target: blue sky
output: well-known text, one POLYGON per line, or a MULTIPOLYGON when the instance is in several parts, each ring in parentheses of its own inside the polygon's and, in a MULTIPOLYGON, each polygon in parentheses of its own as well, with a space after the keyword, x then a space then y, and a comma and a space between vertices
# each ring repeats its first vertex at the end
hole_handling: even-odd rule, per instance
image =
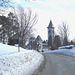
POLYGON ((36 35, 34 36, 40 35, 44 41, 45 40, 47 39, 47 27, 51 19, 55 28, 55 33, 58 34, 58 32, 57 32, 59 24, 60 24, 64 21, 65 23, 66 21, 69 27, 69 34, 70 34, 69 38, 70 40, 75 38, 75 0, 31 0, 26 2, 25 0, 12 0, 15 2, 15 6, 18 7, 18 5, 20 5, 25 8, 30 8, 34 11, 32 12, 36 12, 38 15, 38 22, 34 28, 36 29, 35 32, 36 35))
POLYGON ((73 0, 35 0, 31 1, 33 0, 28 1, 22 0, 13 0, 18 6, 19 4, 24 7, 28 6, 28 5, 34 8, 38 8, 46 10, 50 10, 53 11, 54 10, 55 12, 56 9, 60 9, 60 11, 63 10, 70 10, 75 11, 74 8, 75 10, 75 1, 73 0))
POLYGON ((35 1, 30 0, 30 2, 25 2, 25 0, 13 0, 18 4, 19 4, 25 8, 26 8, 30 7, 33 11, 37 12, 38 16, 38 22, 36 26, 35 25, 36 32, 35 30, 35 35, 37 33, 36 37, 38 35, 40 35, 44 41, 44 38, 46 41, 47 37, 47 27, 49 23, 49 22, 51 19, 55 28, 55 33, 58 34, 58 32, 57 32, 59 24, 60 24, 64 21, 65 23, 66 21, 69 27, 69 36, 70 34, 69 38, 70 40, 75 38, 75 29, 74 31, 75 25, 75 20, 74 22, 75 18, 75 0, 33 0, 35 1))

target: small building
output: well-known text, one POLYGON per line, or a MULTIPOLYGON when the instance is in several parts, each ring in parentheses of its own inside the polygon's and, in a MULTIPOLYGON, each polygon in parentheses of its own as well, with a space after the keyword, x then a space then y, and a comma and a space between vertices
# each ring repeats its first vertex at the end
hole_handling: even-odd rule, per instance
POLYGON ((43 41, 39 35, 38 35, 36 39, 36 46, 37 44, 36 50, 37 50, 41 51, 42 49, 42 43, 43 41))
POLYGON ((29 40, 29 49, 36 49, 36 44, 35 37, 31 37, 29 40))
POLYGON ((33 49, 39 51, 43 50, 42 49, 42 40, 40 36, 38 34, 37 38, 33 37, 32 36, 29 40, 28 46, 26 46, 30 49, 33 49))
POLYGON ((42 51, 47 51, 48 49, 48 40, 45 41, 45 39, 42 43, 42 51))

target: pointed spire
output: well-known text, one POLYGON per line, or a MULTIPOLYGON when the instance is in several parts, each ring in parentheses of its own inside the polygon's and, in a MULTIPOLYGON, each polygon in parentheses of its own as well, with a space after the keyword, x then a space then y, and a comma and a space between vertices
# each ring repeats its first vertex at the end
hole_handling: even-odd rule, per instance
POLYGON ((39 34, 36 39, 38 41, 42 41, 42 40, 39 34))
POLYGON ((53 27, 53 26, 51 19, 48 27, 53 27))

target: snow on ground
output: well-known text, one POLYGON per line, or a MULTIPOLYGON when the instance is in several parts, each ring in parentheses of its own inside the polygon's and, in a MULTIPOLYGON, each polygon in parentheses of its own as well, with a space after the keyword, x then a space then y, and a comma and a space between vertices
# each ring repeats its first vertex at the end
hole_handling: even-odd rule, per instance
POLYGON ((5 45, 0 43, 0 75, 31 75, 38 67, 42 62, 44 59, 44 57, 39 53, 33 50, 26 50, 22 48, 20 48, 21 50, 21 52, 17 52, 18 50, 18 48, 17 47, 5 45))
POLYGON ((68 55, 75 56, 75 47, 72 46, 74 45, 69 45, 73 47, 72 49, 64 49, 62 48, 68 47, 70 46, 63 46, 58 48, 60 49, 55 50, 51 51, 53 50, 46 51, 43 53, 57 53, 64 54, 68 55))
MULTIPOLYGON (((10 54, 15 53, 19 52, 18 51, 18 47, 10 46, 0 43, 0 55, 10 54)), ((25 51, 25 49, 21 48, 20 47, 21 52, 24 51, 25 51)))

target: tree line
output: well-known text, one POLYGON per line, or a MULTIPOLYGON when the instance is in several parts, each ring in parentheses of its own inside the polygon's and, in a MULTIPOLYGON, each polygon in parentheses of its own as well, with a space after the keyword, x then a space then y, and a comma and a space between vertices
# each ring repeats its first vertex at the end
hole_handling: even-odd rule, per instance
MULTIPOLYGON (((33 27, 37 22, 37 17, 36 13, 33 13, 30 9, 26 11, 21 7, 20 7, 18 11, 17 15, 14 13, 10 12, 7 17, 5 16, 0 16, 0 42, 1 40, 4 44, 7 38, 8 39, 8 43, 12 40, 10 39, 14 40, 15 39, 17 39, 18 42, 20 47, 24 47, 26 43, 30 36, 33 36, 33 27)), ((12 43, 14 41, 10 42, 12 43)))

